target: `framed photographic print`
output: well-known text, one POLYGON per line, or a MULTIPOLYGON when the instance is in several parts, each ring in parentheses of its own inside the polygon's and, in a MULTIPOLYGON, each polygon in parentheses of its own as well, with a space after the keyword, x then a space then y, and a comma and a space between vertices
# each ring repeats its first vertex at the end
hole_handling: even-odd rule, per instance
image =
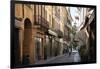
POLYGON ((40 2, 28 1, 11 1, 11 68, 19 68, 32 67, 49 66, 68 65, 79 64, 96 63, 96 6, 92 5, 85 5, 73 4, 55 3, 40 2))

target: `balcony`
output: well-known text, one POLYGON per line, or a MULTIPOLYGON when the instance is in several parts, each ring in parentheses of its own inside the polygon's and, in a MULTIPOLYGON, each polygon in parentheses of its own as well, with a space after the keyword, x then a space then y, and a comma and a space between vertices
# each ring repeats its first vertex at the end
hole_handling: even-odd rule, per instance
POLYGON ((34 22, 35 20, 34 25, 37 25, 46 29, 49 29, 49 23, 46 19, 41 16, 37 15, 35 15, 35 19, 34 22))

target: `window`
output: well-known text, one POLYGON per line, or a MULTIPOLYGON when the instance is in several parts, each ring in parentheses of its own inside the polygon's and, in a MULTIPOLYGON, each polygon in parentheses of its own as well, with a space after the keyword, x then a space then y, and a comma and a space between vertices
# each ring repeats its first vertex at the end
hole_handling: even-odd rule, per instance
POLYGON ((45 13, 46 15, 45 11, 45 7, 46 6, 42 5, 42 17, 45 18, 45 13))
POLYGON ((45 19, 47 19, 47 11, 45 9, 45 19))
POLYGON ((36 22, 38 22, 38 13, 39 11, 38 6, 40 5, 36 5, 36 14, 35 12, 36 16, 36 22))
POLYGON ((52 18, 52 28, 54 28, 54 24, 55 24, 54 18, 52 18))
POLYGON ((38 15, 39 19, 39 24, 41 24, 41 21, 42 17, 41 19, 42 13, 41 15, 42 10, 41 5, 39 5, 38 10, 39 14, 38 12, 39 17, 38 15))
POLYGON ((49 21, 51 24, 51 15, 49 15, 49 21))

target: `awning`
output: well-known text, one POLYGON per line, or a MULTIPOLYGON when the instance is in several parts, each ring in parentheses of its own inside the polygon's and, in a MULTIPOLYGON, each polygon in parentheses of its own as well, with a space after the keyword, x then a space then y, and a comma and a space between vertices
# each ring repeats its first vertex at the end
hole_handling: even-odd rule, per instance
POLYGON ((50 34, 57 37, 57 33, 53 31, 50 29, 48 31, 49 35, 50 34))
POLYGON ((86 16, 85 23, 81 29, 82 30, 83 29, 90 24, 93 20, 95 16, 94 10, 92 14, 91 14, 90 18, 86 16))
POLYGON ((93 12, 90 17, 89 22, 88 20, 89 25, 93 20, 95 16, 95 13, 93 12))

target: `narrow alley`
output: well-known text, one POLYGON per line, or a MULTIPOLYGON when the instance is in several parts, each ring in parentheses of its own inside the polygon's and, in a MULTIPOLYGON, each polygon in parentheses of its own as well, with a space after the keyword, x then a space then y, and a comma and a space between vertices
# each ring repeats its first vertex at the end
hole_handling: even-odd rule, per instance
POLYGON ((80 59, 79 52, 75 50, 76 51, 74 51, 70 54, 68 53, 58 56, 52 58, 44 61, 45 62, 41 61, 36 63, 37 64, 46 64, 59 63, 65 63, 76 62, 80 62, 80 59))

